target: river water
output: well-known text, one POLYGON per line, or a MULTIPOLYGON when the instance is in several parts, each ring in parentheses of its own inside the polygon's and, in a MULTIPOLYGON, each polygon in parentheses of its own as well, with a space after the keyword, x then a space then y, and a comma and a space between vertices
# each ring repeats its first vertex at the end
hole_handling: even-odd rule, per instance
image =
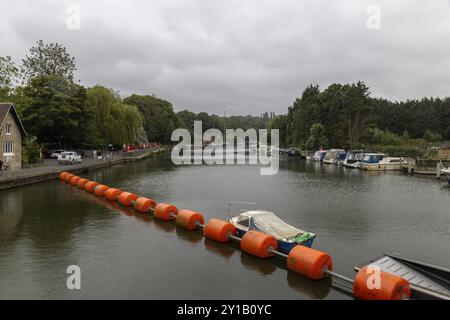
MULTIPOLYGON (((243 253, 235 245, 221 244, 205 239, 197 232, 190 232, 177 228, 172 223, 162 222, 108 202, 57 180, 0 192, 0 299, 28 298, 81 299, 109 298, 158 299, 350 299, 330 281, 310 281, 288 271, 283 261, 277 258, 261 260, 243 253), (81 290, 69 290, 66 285, 68 265, 78 265, 81 270, 81 290)), ((450 267, 450 188, 443 182, 393 173, 371 173, 296 160, 281 160, 279 174, 272 176, 261 176, 257 166, 174 166, 167 157, 100 170, 82 175, 99 182, 152 198, 158 202, 170 202, 180 207, 201 211, 207 220, 214 217, 227 218, 226 209, 229 201, 255 202, 259 208, 273 211, 290 224, 318 234, 313 247, 328 252, 333 258, 335 271, 353 278, 353 267, 387 252, 398 252, 408 257, 446 267, 450 267)))

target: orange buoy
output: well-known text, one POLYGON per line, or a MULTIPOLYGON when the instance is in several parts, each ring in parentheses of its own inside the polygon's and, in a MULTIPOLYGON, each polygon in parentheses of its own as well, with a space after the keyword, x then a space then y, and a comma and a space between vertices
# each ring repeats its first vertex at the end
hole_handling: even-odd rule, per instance
POLYGON ((78 182, 81 178, 78 176, 74 176, 70 179, 70 183, 72 186, 76 186, 78 182))
POLYGON ((98 184, 98 183, 94 181, 90 181, 85 184, 85 191, 90 192, 88 193, 93 193, 95 188, 98 184))
POLYGON ((151 210, 149 209, 154 209, 156 205, 155 201, 154 201, 151 199, 143 197, 138 197, 140 198, 137 198, 134 204, 134 209, 139 212, 143 213, 147 213, 151 210))
POLYGON ((328 270, 332 271, 333 266, 331 257, 326 253, 302 245, 298 245, 291 249, 288 256, 287 264, 288 269, 304 276, 310 279, 318 280, 324 278, 326 275, 323 270, 328 270))
POLYGON ((86 183, 90 181, 87 179, 81 178, 83 179, 78 180, 78 181, 77 185, 79 189, 84 189, 86 183))
POLYGON ((216 219, 211 219, 205 226, 204 231, 205 237, 215 240, 219 242, 226 242, 230 241, 229 236, 230 235, 236 236, 236 229, 234 225, 228 222, 222 220, 216 219))
POLYGON ((65 178, 67 174, 68 176, 69 172, 66 172, 64 171, 60 173, 59 176, 59 177, 61 181, 65 181, 65 178))
POLYGON ((138 197, 136 194, 128 192, 122 192, 119 197, 119 203, 125 206, 131 206, 134 202, 138 197))
POLYGON ((353 287, 353 293, 356 298, 364 300, 399 300, 407 298, 408 300, 410 297, 410 285, 408 281, 399 276, 382 271, 378 269, 368 267, 364 267, 355 276, 353 287))
POLYGON ((100 196, 98 197, 103 197, 105 192, 109 189, 110 189, 109 187, 105 185, 100 184, 98 185, 94 188, 94 191, 95 195, 100 196))
POLYGON ((197 229, 198 225, 198 223, 203 225, 204 223, 204 219, 201 213, 195 211, 189 210, 184 209, 179 212, 176 217, 176 223, 177 225, 189 230, 193 230, 197 229))
POLYGON ((70 173, 66 175, 65 174, 64 181, 67 183, 69 183, 71 178, 75 176, 76 175, 74 175, 70 173))
POLYGON ((115 188, 110 188, 104 193, 104 197, 108 200, 113 201, 117 200, 120 195, 122 192, 122 190, 115 188))
POLYGON ((273 256, 273 253, 270 253, 271 249, 276 250, 278 249, 278 241, 272 236, 263 233, 258 231, 251 230, 246 232, 242 238, 241 245, 241 250, 245 252, 256 256, 260 258, 267 258, 273 256))
POLYGON ((178 214, 178 209, 173 205, 165 203, 159 203, 155 208, 153 214, 156 218, 166 221, 171 220, 178 214))

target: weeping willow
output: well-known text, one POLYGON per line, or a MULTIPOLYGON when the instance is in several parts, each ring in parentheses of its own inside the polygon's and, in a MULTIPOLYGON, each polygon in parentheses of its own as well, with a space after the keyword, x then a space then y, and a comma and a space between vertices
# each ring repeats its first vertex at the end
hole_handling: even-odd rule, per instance
POLYGON ((87 104, 91 114, 91 122, 90 126, 92 134, 92 144, 126 144, 138 142, 142 134, 143 122, 143 118, 137 107, 123 103, 115 94, 108 89, 100 86, 96 86, 87 90, 87 104))

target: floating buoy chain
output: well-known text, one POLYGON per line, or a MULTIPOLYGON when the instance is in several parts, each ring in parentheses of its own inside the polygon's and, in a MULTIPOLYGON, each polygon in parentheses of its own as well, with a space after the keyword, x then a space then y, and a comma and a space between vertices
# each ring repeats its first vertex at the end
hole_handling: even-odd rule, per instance
POLYGON ((330 276, 353 285, 353 294, 357 299, 374 300, 398 300, 410 298, 410 285, 408 281, 396 275, 379 271, 379 286, 372 286, 368 284, 373 272, 367 267, 360 269, 356 274, 354 280, 333 272, 333 264, 331 256, 324 252, 301 245, 297 245, 290 250, 289 254, 278 251, 278 241, 273 236, 254 230, 247 231, 242 237, 238 237, 236 227, 230 222, 214 218, 205 223, 203 215, 199 212, 186 209, 179 211, 176 206, 166 203, 157 204, 153 199, 141 197, 133 193, 127 192, 88 180, 67 172, 61 172, 59 176, 60 180, 110 201, 118 201, 122 206, 131 207, 141 213, 151 213, 155 218, 165 221, 175 221, 176 225, 189 230, 202 229, 205 237, 222 243, 233 241, 238 242, 242 251, 260 258, 266 258, 277 256, 286 260, 288 269, 309 279, 318 280, 330 276))

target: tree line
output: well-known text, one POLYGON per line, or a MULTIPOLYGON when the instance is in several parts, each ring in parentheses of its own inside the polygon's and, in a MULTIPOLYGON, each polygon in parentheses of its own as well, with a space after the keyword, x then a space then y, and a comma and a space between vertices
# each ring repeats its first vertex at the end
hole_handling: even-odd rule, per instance
POLYGON ((325 147, 359 148, 368 145, 381 145, 400 146, 416 140, 433 142, 450 139, 450 98, 425 98, 418 100, 396 101, 371 97, 369 89, 363 82, 348 84, 333 84, 322 90, 316 85, 309 85, 288 109, 287 114, 281 115, 266 112, 258 116, 221 116, 204 112, 195 113, 188 110, 176 112, 170 102, 152 95, 133 94, 125 98, 112 89, 99 85, 87 88, 74 80, 75 60, 61 44, 38 41, 23 59, 20 66, 16 66, 11 57, 0 57, 0 101, 10 101, 14 104, 30 137, 26 144, 32 150, 31 142, 50 147, 75 148, 96 148, 101 145, 151 142, 170 143, 171 132, 178 127, 193 130, 194 121, 202 121, 204 130, 214 128, 222 130, 228 128, 280 129, 280 142, 282 146, 295 146, 310 150, 325 147))
POLYGON ((274 117, 270 122, 269 127, 280 129, 281 143, 288 146, 296 146, 309 150, 314 150, 321 147, 352 148, 359 148, 368 145, 402 145, 410 143, 415 139, 431 142, 450 140, 450 98, 425 98, 418 100, 396 101, 370 97, 369 88, 362 82, 348 84, 333 84, 322 90, 316 85, 309 85, 288 109, 288 114, 274 117))
POLYGON ((113 89, 98 85, 87 88, 73 79, 76 68, 75 58, 68 53, 66 48, 58 43, 45 43, 41 40, 29 49, 29 53, 22 59, 20 67, 16 65, 11 57, 0 57, 0 101, 10 102, 14 104, 29 135, 29 140, 24 143, 27 148, 35 150, 30 144, 37 144, 50 148, 96 148, 110 144, 118 145, 148 142, 170 143, 171 133, 178 128, 193 129, 193 122, 197 120, 203 121, 203 129, 228 127, 233 128, 265 128, 270 117, 268 112, 259 117, 249 116, 241 116, 221 117, 203 112, 195 113, 186 110, 176 113, 170 102, 152 95, 133 94, 127 97, 123 97, 113 89))

